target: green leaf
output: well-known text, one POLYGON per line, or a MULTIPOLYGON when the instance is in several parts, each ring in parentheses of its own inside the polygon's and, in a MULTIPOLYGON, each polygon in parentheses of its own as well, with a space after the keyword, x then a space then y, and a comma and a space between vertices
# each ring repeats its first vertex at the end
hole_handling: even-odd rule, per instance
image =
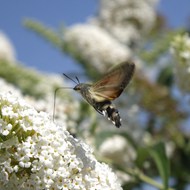
POLYGON ((171 86, 173 83, 174 79, 173 72, 173 68, 170 66, 168 66, 166 67, 161 70, 157 79, 157 82, 162 85, 164 85, 168 87, 172 87, 171 86))
POLYGON ((164 143, 160 142, 156 144, 151 147, 150 146, 149 153, 152 157, 156 164, 159 171, 159 173, 163 181, 163 183, 164 189, 168 189, 168 183, 170 172, 170 170, 169 161, 167 157, 165 148, 164 143))
POLYGON ((143 165, 145 161, 148 157, 149 155, 148 148, 142 147, 140 147, 139 149, 138 147, 136 161, 135 162, 138 168, 141 168, 143 165))
POLYGON ((36 33, 42 37, 46 40, 48 41, 56 47, 60 49, 61 49, 62 45, 62 39, 59 33, 51 28, 47 26, 46 26, 40 22, 36 20, 30 19, 24 19, 23 23, 25 27, 31 30, 36 33))

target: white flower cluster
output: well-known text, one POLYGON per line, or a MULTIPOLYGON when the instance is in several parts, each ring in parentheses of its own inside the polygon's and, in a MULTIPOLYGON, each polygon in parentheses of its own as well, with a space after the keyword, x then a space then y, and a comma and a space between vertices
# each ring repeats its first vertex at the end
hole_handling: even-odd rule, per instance
MULTIPOLYGON (((31 97, 26 97, 25 99, 31 104, 35 106, 33 107, 39 111, 43 111, 54 114, 53 113, 54 105, 54 93, 55 91, 54 86, 62 87, 67 85, 65 81, 63 81, 63 78, 57 75, 47 74, 45 75, 41 73, 38 73, 41 78, 41 82, 39 82, 38 86, 37 84, 34 90, 39 91, 39 90, 43 91, 45 95, 43 99, 39 99, 37 100, 31 97)), ((78 111, 79 109, 79 105, 80 103, 76 100, 72 99, 71 92, 72 91, 65 89, 67 90, 61 89, 57 95, 56 93, 55 112, 55 118, 56 123, 60 123, 60 124, 65 121, 67 121, 67 127, 72 128, 74 128, 75 122, 78 119, 79 115, 78 111), (71 103, 72 100, 72 105, 71 103), (66 114, 63 113, 68 113, 66 114)))
POLYGON ((1 92, 14 92, 14 95, 18 97, 22 98, 21 92, 20 92, 18 88, 15 87, 11 84, 7 83, 3 78, 0 78, 0 82, 1 92))
POLYGON ((107 30, 109 32, 116 38, 121 42, 129 45, 132 43, 137 43, 137 40, 139 40, 141 35, 146 32, 152 29, 153 26, 156 19, 156 15, 155 8, 156 5, 158 0, 101 0, 100 2, 100 6, 97 19, 95 19, 96 23, 107 30))
POLYGON ((190 36, 187 34, 177 34, 171 43, 171 53, 173 56, 175 60, 176 65, 175 70, 175 77, 178 84, 181 89, 186 92, 190 92, 190 84, 189 86, 190 80, 190 36))
MULTIPOLYGON (((23 99, 30 104, 32 104, 37 111, 44 111, 52 114, 52 118, 53 117, 54 95, 54 90, 55 86, 61 87, 66 85, 63 82, 62 78, 56 75, 55 76, 51 75, 47 75, 47 76, 36 71, 32 71, 37 75, 38 79, 40 75, 40 81, 33 89, 33 91, 38 92, 39 92, 39 88, 43 93, 44 91, 44 95, 43 98, 35 99, 36 98, 28 95, 23 96, 21 91, 5 81, 4 79, 0 78, 0 83, 2 93, 3 92, 11 92, 18 96, 18 97, 23 99)), ((78 111, 79 109, 79 102, 77 101, 72 99, 70 95, 68 90, 63 90, 58 93, 56 97, 55 112, 55 118, 56 123, 62 123, 67 122, 67 127, 71 130, 75 130, 75 126, 76 124, 75 122, 78 118, 80 116, 78 111), (71 103, 72 100, 72 105, 71 103), (68 113, 66 114, 63 113, 68 113)))
POLYGON ((136 156, 135 151, 132 147, 126 140, 125 138, 119 135, 114 135, 116 136, 111 137, 104 141, 100 147, 100 151, 101 155, 102 155, 109 159, 114 160, 115 163, 118 163, 122 165, 126 165, 132 161, 134 161, 134 160, 136 156), (129 154, 126 154, 127 153, 129 154))
POLYGON ((74 55, 80 55, 80 57, 84 62, 92 64, 95 68, 101 72, 102 72, 108 69, 111 65, 116 64, 117 64, 130 58, 131 54, 130 50, 126 47, 110 36, 109 33, 97 26, 93 25, 85 24, 87 25, 79 25, 79 24, 67 29, 67 30, 64 35, 64 42, 68 47, 74 55))
POLYGON ((190 73, 190 36, 186 33, 182 35, 180 34, 176 35, 171 44, 171 53, 176 56, 177 55, 179 60, 189 61, 189 64, 187 69, 190 73))
POLYGON ((120 190, 121 188, 114 174, 107 165, 98 163, 92 155, 92 152, 88 146, 70 136, 69 133, 62 128, 56 125, 49 119, 47 114, 43 112, 37 112, 34 108, 27 104, 21 99, 16 98, 11 93, 1 93, 0 96, 0 189, 3 190, 17 189, 22 190, 55 190, 59 189, 66 190, 83 190, 87 189, 92 190, 120 190))
POLYGON ((14 63, 15 59, 15 51, 10 41, 4 33, 0 31, 0 60, 6 60, 12 63, 14 63))

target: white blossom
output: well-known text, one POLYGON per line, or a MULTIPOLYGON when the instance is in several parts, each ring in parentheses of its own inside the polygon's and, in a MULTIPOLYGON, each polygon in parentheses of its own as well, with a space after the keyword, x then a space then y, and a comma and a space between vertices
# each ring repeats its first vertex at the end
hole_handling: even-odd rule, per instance
POLYGON ((136 43, 140 39, 142 34, 151 30, 155 22, 156 18, 155 6, 156 6, 158 0, 148 0, 150 1, 144 0, 101 0, 100 2, 100 6, 98 14, 98 17, 94 19, 95 23, 106 29, 109 32, 116 38, 121 42, 126 44, 131 45, 131 43, 136 43))
POLYGON ((115 136, 109 138, 105 140, 101 146, 100 147, 100 151, 101 155, 102 155, 112 160, 114 160, 115 163, 126 164, 130 161, 134 160, 135 156, 135 151, 130 144, 128 144, 127 140, 123 137, 119 135, 115 135, 115 136))
POLYGON ((0 31, 0 60, 5 60, 11 62, 9 63, 14 63, 15 61, 15 51, 13 46, 8 38, 4 33, 0 31))
POLYGON ((45 112, 37 112, 34 108, 10 93, 1 93, 0 96, 0 172, 0 189, 4 190, 15 189, 23 190, 27 189, 32 190, 68 189, 73 190, 82 189, 101 190, 117 190, 121 189, 120 185, 117 180, 116 176, 106 164, 100 164, 94 157, 90 148, 79 140, 75 139, 62 127, 55 125, 45 112), (2 133, 2 128, 7 130, 6 134, 2 133))
MULTIPOLYGON (((37 83, 33 91, 37 92, 42 91, 44 92, 44 96, 41 98, 36 99, 36 98, 29 95, 27 95, 23 96, 21 91, 17 88, 11 84, 7 83, 4 79, 0 78, 0 83, 2 93, 3 92, 11 92, 15 95, 23 99, 30 104, 32 104, 36 110, 41 111, 50 112, 53 118, 54 100, 54 96, 55 86, 59 87, 66 86, 65 82, 63 82, 63 78, 57 75, 43 75, 37 72, 38 71, 32 71, 36 73, 37 77, 41 76, 40 80, 39 85, 37 83)), ((79 102, 76 100, 72 99, 71 95, 70 94, 71 91, 65 90, 60 90, 58 94, 56 95, 55 114, 55 118, 56 123, 60 123, 61 124, 65 122, 67 122, 67 127, 71 130, 75 131, 75 121, 78 119, 79 115, 79 102), (71 103, 72 100, 72 105, 71 103), (66 114, 63 113, 68 113, 66 114)))
POLYGON ((13 85, 8 83, 2 78, 0 78, 0 82, 1 92, 11 92, 9 91, 14 92, 14 95, 20 97, 21 98, 22 97, 21 93, 18 88, 14 87, 13 85))
POLYGON ((176 56, 176 55, 180 57, 179 58, 185 59, 186 60, 190 60, 190 38, 188 34, 186 33, 184 34, 180 34, 176 35, 171 43, 171 53, 176 56))
POLYGON ((66 45, 74 55, 75 56, 80 56, 81 59, 86 63, 92 64, 95 68, 101 72, 107 71, 111 65, 121 63, 119 62, 125 61, 130 58, 131 54, 130 50, 126 47, 110 36, 110 34, 104 30, 97 26, 93 25, 86 24, 86 25, 79 24, 67 29, 67 30, 64 35, 64 42, 66 45))

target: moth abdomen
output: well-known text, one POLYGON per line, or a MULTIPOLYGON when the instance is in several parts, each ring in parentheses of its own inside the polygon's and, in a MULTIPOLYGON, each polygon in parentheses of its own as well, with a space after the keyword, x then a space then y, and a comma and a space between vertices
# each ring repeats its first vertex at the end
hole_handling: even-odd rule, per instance
POLYGON ((111 102, 112 101, 106 101, 102 102, 100 104, 100 101, 97 105, 97 107, 95 107, 95 109, 103 114, 103 115, 108 117, 108 120, 111 120, 114 125, 119 128, 121 125, 121 118, 119 114, 119 112, 114 106, 111 102))
POLYGON ((119 128, 121 125, 121 119, 119 113, 119 112, 116 108, 111 105, 109 105, 106 110, 108 118, 110 119, 115 126, 119 128))

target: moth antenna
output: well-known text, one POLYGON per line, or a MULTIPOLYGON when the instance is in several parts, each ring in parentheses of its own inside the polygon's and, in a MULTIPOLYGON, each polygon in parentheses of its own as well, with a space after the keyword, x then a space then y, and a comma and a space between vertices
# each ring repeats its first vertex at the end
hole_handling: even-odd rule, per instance
POLYGON ((56 96, 58 91, 62 89, 74 89, 71 87, 58 87, 60 88, 56 88, 54 92, 54 99, 53 112, 53 123, 55 119, 55 112, 56 100, 56 96))
POLYGON ((78 81, 77 79, 77 82, 68 76, 64 73, 63 74, 64 76, 72 81, 76 84, 79 84, 77 83, 78 81))
POLYGON ((75 77, 77 81, 79 85, 80 83, 79 78, 76 76, 75 77))

